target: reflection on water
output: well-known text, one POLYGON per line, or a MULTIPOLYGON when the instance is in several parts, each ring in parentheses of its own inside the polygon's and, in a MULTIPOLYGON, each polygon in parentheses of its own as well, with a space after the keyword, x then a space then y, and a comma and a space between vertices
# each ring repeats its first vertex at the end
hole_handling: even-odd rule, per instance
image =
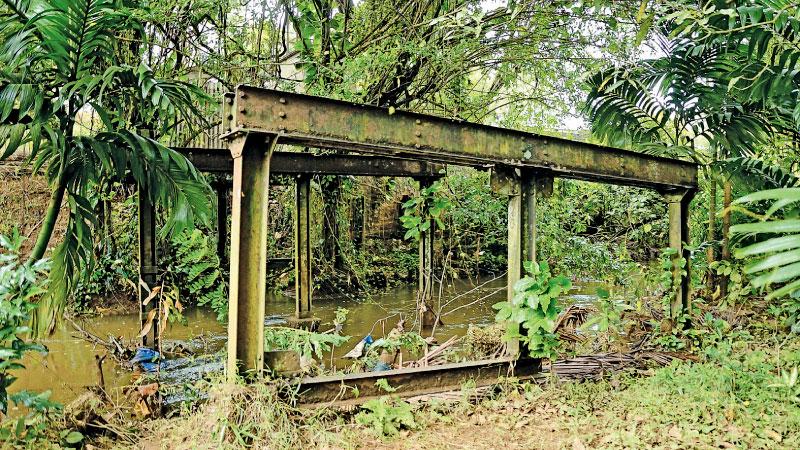
MULTIPOLYGON (((17 372, 18 379, 11 388, 14 392, 25 389, 38 391, 49 390, 53 392, 51 399, 63 403, 68 402, 82 393, 85 386, 96 384, 98 380, 94 356, 105 352, 104 348, 97 348, 74 335, 71 325, 63 323, 52 336, 41 341, 50 350, 47 356, 35 354, 26 356, 24 363, 28 369, 17 372)), ((406 328, 410 329, 415 317, 415 286, 405 286, 366 298, 314 298, 313 313, 322 320, 323 328, 334 320, 336 308, 347 308, 350 313, 341 333, 352 336, 351 340, 336 352, 337 357, 343 355, 364 336, 371 333, 376 338, 393 328, 401 316, 406 320, 406 328)), ((437 297, 434 301, 434 307, 442 306, 444 325, 437 327, 436 336, 440 343, 455 335, 464 335, 470 323, 479 326, 491 324, 495 315, 490 305, 505 299, 505 279, 497 279, 475 285, 464 281, 457 281, 442 291, 441 300, 437 297)), ((205 340, 211 351, 224 347, 226 325, 217 322, 211 310, 193 309, 185 313, 189 325, 172 325, 165 333, 164 342, 188 340, 200 336, 211 336, 205 340)), ((138 314, 94 317, 81 321, 85 329, 105 339, 110 334, 130 341, 137 335, 139 327, 138 314)), ((269 324, 281 324, 294 313, 294 299, 280 294, 268 294, 266 309, 269 324)), ((104 366, 106 387, 124 386, 130 382, 131 373, 108 359, 104 366)), ((590 303, 596 299, 595 290, 600 284, 582 282, 573 288, 566 303, 590 303)))

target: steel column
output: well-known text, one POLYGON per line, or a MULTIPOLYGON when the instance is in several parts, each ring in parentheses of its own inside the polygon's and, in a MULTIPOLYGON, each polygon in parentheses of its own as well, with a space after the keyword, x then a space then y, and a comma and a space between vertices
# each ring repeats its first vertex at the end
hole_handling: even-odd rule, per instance
POLYGON ((514 295, 513 287, 520 280, 522 273, 523 223, 523 207, 522 184, 518 178, 514 180, 512 191, 508 197, 508 265, 507 284, 508 292, 507 297, 509 301, 514 295))
POLYGON ((263 367, 265 306, 266 292, 269 177, 271 157, 277 142, 275 135, 236 135, 229 144, 234 161, 230 265, 230 286, 227 373, 230 379, 240 372, 259 375, 263 367))
POLYGON ((696 191, 690 190, 677 193, 670 193, 663 195, 668 204, 669 224, 669 246, 677 252, 673 257, 676 263, 673 271, 673 281, 677 286, 670 310, 672 319, 676 319, 683 313, 687 312, 691 306, 690 277, 690 253, 684 244, 688 244, 690 240, 688 221, 689 207, 691 201, 696 191), (677 263, 683 257, 684 265, 677 263))
MULTIPOLYGON (((138 225, 139 243, 139 295, 140 319, 142 328, 148 320, 148 316, 152 311, 157 310, 158 299, 150 299, 146 306, 143 302, 148 298, 152 290, 157 284, 158 270, 157 255, 156 222, 155 210, 146 190, 139 184, 138 193, 138 205, 139 221, 138 225)), ((159 337, 158 331, 159 327, 157 313, 152 313, 156 315, 153 320, 151 332, 141 338, 142 347, 148 346, 148 334, 152 339, 152 348, 157 348, 159 337)))
POLYGON ((312 299, 312 269, 310 205, 311 195, 310 191, 311 177, 307 175, 301 175, 296 179, 295 192, 294 239, 296 314, 296 319, 306 319, 311 317, 312 299))
POLYGON ((522 172, 522 184, 523 232, 522 239, 524 251, 522 255, 522 262, 527 261, 531 261, 538 262, 537 241, 537 209, 539 200, 550 196, 552 192, 553 181, 553 177, 549 175, 533 172, 522 172))
MULTIPOLYGON (((523 225, 522 246, 524 250, 521 258, 523 263, 526 261, 532 261, 537 262, 537 229, 536 225, 537 217, 537 201, 536 178, 534 174, 528 173, 524 173, 522 181, 522 191, 523 225)), ((523 267, 522 272, 525 272, 523 267)))
MULTIPOLYGON (((508 180, 510 184, 508 192, 508 263, 507 282, 507 300, 510 301, 514 298, 514 286, 520 280, 522 273, 523 224, 523 207, 522 182, 519 176, 512 173, 508 180)), ((514 339, 508 343, 508 353, 511 355, 518 355, 520 351, 520 344, 518 340, 514 339)))

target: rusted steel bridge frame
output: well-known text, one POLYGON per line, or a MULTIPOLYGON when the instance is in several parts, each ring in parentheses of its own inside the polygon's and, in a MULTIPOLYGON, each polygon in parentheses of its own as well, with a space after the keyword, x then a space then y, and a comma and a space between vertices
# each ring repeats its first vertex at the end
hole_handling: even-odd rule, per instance
MULTIPOLYGON (((492 184, 509 197, 509 292, 521 275, 523 259, 535 259, 535 208, 537 196, 548 195, 554 176, 650 188, 664 194, 669 205, 670 245, 678 250, 676 258, 688 255, 683 243, 689 240, 687 218, 688 205, 697 188, 697 168, 691 163, 558 138, 458 121, 444 118, 246 86, 238 86, 234 95, 226 95, 224 117, 230 132, 226 134, 234 160, 234 212, 233 235, 238 236, 233 244, 231 267, 231 316, 243 321, 243 327, 229 329, 229 349, 228 374, 241 370, 259 372, 263 366, 263 315, 258 310, 264 295, 253 267, 266 267, 266 255, 262 245, 248 246, 241 233, 264 234, 249 227, 263 221, 267 199, 259 195, 268 191, 270 159, 277 143, 397 157, 425 161, 495 169, 497 180, 492 184), (253 311, 257 317, 241 317, 253 311)), ((680 285, 672 307, 673 315, 689 306, 688 268, 676 271, 676 280, 680 285)))
MULTIPOLYGON (((296 193, 295 236, 295 285, 297 294, 296 319, 310 320, 312 276, 310 234, 309 221, 297 220, 310 214, 310 176, 315 175, 356 176, 381 176, 412 177, 423 182, 441 177, 443 165, 425 162, 375 156, 301 153, 275 151, 272 157, 270 175, 294 177, 296 193)), ((156 226, 156 212, 147 195, 140 195, 139 199, 140 303, 147 298, 152 288, 156 286, 158 278, 156 226)), ((190 160, 200 172, 226 174, 234 173, 234 161, 228 148, 175 148, 190 160)), ((212 185, 216 193, 217 253, 221 261, 226 261, 227 238, 228 194, 231 186, 223 180, 212 185)), ((156 347, 159 339, 157 325, 147 335, 142 337, 142 345, 156 347)), ((141 313, 143 326, 150 310, 154 308, 155 301, 142 306, 141 313)), ((270 259, 270 263, 284 265, 288 261, 270 259)))

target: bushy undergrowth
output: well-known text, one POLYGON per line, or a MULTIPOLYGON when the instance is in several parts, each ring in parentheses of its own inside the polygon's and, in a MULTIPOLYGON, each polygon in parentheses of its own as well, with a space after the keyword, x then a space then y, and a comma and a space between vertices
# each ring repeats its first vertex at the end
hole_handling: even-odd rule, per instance
POLYGON ((51 263, 47 259, 34 262, 21 262, 19 252, 24 239, 14 228, 8 236, 0 235, 0 312, 0 448, 40 448, 51 445, 54 439, 66 445, 79 443, 83 438, 81 434, 68 430, 58 433, 51 430, 51 424, 61 410, 61 405, 49 401, 50 391, 38 393, 24 390, 9 395, 8 390, 25 368, 21 362, 26 353, 33 352, 46 353, 45 347, 28 339, 30 330, 28 325, 38 297, 45 292, 46 275, 51 263), (13 416, 9 416, 9 402, 20 408, 13 416))
POLYGON ((706 447, 769 448, 798 448, 800 444, 800 410, 797 397, 797 388, 786 383, 781 373, 789 373, 799 364, 797 343, 781 349, 760 347, 751 342, 737 341, 734 345, 724 344, 714 350, 715 354, 698 363, 677 363, 654 372, 653 376, 639 379, 625 377, 597 383, 565 385, 557 403, 584 441, 594 446, 613 448, 702 448, 706 447))
POLYGON ((176 287, 180 290, 181 297, 188 298, 191 302, 201 306, 208 306, 216 313, 219 321, 223 321, 227 318, 228 307, 227 282, 228 278, 223 269, 213 240, 201 230, 195 229, 191 231, 185 231, 171 238, 169 244, 169 250, 164 259, 167 263, 164 271, 165 283, 176 287))
POLYGON ((509 442, 509 448, 748 448, 798 448, 800 444, 800 389, 792 374, 800 364, 800 343, 773 334, 757 338, 739 331, 707 346, 697 362, 676 362, 642 377, 634 373, 616 373, 599 381, 526 383, 509 380, 500 384, 493 394, 474 405, 470 399, 475 388, 465 384, 462 399, 413 406, 388 394, 384 400, 372 400, 356 413, 334 412, 327 409, 297 409, 280 400, 275 385, 260 384, 249 385, 212 384, 209 402, 181 418, 149 423, 141 445, 156 442, 168 448, 240 448, 258 443, 259 448, 294 448, 305 445, 334 448, 371 448, 396 445, 411 448, 439 448, 443 442, 469 442, 472 448, 496 448, 499 442, 509 442))

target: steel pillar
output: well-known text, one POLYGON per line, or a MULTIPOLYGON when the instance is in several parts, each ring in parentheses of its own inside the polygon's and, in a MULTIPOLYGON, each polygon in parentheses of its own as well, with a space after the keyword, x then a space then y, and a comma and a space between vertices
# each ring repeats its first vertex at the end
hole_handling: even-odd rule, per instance
POLYGON ((508 267, 507 282, 508 292, 507 296, 508 300, 512 299, 514 295, 513 287, 520 280, 522 273, 523 224, 523 197, 521 193, 521 183, 518 178, 514 183, 513 194, 508 195, 508 267))
POLYGON ((311 179, 310 175, 301 175, 296 179, 295 193, 294 242, 296 311, 295 314, 297 319, 307 319, 311 317, 312 299, 312 262, 310 209, 311 194, 310 189, 311 179))
POLYGON ((226 369, 229 379, 238 373, 248 373, 259 375, 263 369, 265 308, 267 265, 268 206, 270 161, 278 139, 273 135, 257 135, 241 134, 232 138, 229 145, 234 160, 230 266, 230 290, 228 336, 228 356, 226 369))
POLYGON ((523 211, 522 218, 522 246, 523 250, 522 257, 522 262, 527 261, 531 261, 538 262, 537 241, 537 211, 538 203, 540 199, 549 197, 552 193, 553 180, 552 176, 534 172, 527 171, 522 173, 521 187, 522 193, 522 207, 523 211))
POLYGON ((664 194, 665 199, 668 205, 669 223, 669 246, 677 252, 673 257, 676 262, 682 258, 685 264, 675 264, 673 271, 673 283, 678 285, 670 309, 672 319, 676 319, 683 313, 688 312, 691 305, 690 266, 690 253, 684 244, 688 244, 690 240, 689 229, 689 205, 695 194, 694 189, 681 192, 664 194))
MULTIPOLYGON (((523 224, 523 197, 522 192, 523 188, 521 178, 512 170, 508 175, 508 240, 507 244, 508 248, 507 259, 508 268, 507 277, 507 300, 511 301, 515 295, 514 290, 514 286, 520 279, 522 274, 523 224)), ((508 343, 507 351, 509 355, 518 355, 520 352, 520 345, 519 340, 515 339, 508 343)))
POLYGON ((146 190, 139 184, 138 193, 138 205, 139 221, 138 225, 139 243, 139 285, 138 289, 141 325, 143 328, 150 314, 156 314, 153 320, 151 331, 140 339, 143 347, 148 346, 148 340, 152 341, 151 348, 158 348, 159 338, 158 330, 159 326, 157 312, 150 311, 157 311, 158 299, 150 299, 146 305, 144 303, 148 298, 152 290, 157 284, 158 271, 157 254, 156 223, 155 209, 146 190))

